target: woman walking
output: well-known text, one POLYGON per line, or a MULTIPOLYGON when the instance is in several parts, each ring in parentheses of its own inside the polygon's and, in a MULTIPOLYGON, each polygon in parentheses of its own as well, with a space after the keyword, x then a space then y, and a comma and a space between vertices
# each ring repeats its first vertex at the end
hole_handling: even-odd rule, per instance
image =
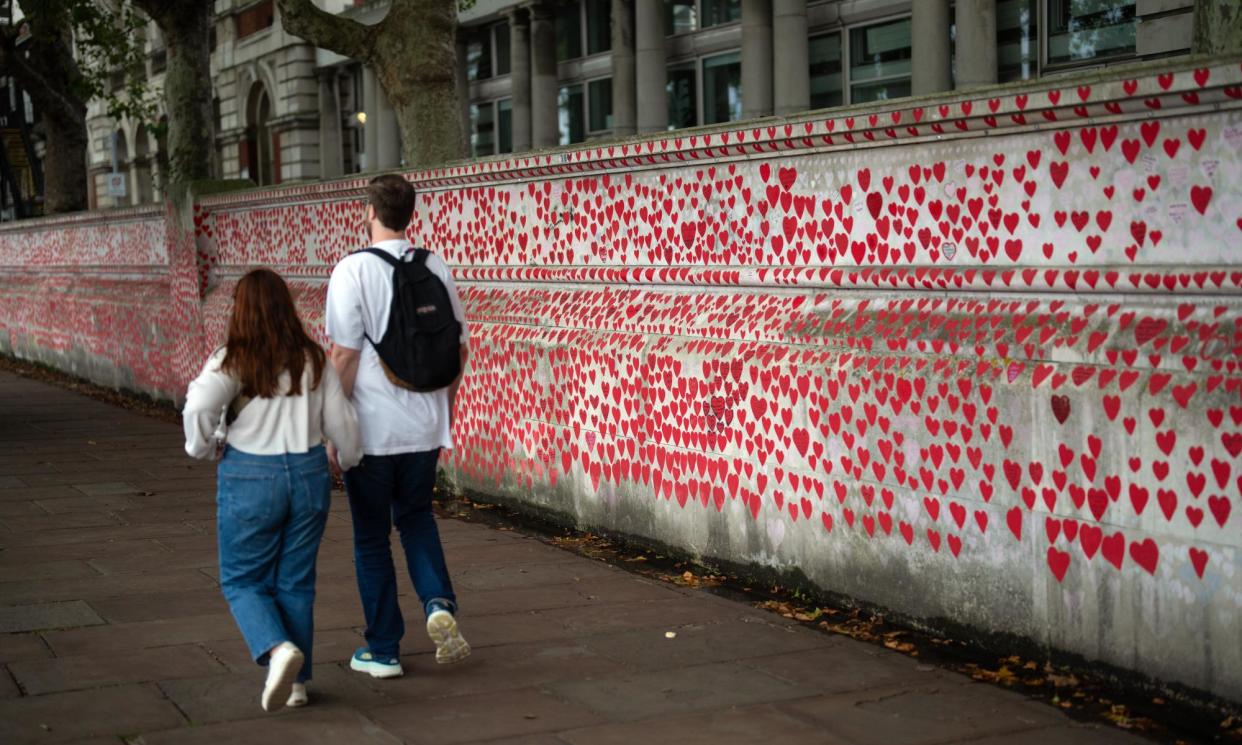
POLYGON ((218 468, 218 538, 221 588, 255 662, 269 668, 260 703, 265 711, 307 704, 305 684, 311 677, 316 558, 329 510, 331 482, 324 438, 336 447, 341 468, 349 469, 362 459, 357 417, 321 347, 306 334, 286 283, 272 270, 256 269, 238 281, 226 345, 211 355, 200 375, 189 386, 183 417, 187 453, 196 458, 214 458, 218 452, 222 419, 227 422, 227 440, 218 468))

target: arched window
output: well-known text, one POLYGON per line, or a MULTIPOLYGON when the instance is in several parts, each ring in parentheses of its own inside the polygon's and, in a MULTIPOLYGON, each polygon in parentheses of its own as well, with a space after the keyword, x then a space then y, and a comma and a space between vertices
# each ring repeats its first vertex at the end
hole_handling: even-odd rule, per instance
POLYGON ((259 185, 268 185, 276 182, 274 148, 273 137, 268 125, 272 114, 270 97, 263 83, 256 82, 251 88, 247 101, 247 121, 246 134, 241 155, 242 178, 249 178, 259 185))
POLYGON ((132 178, 126 177, 130 164, 128 141, 124 131, 118 128, 114 134, 114 167, 115 173, 120 175, 120 181, 124 191, 124 195, 112 195, 113 206, 121 207, 130 205, 133 194, 132 178))

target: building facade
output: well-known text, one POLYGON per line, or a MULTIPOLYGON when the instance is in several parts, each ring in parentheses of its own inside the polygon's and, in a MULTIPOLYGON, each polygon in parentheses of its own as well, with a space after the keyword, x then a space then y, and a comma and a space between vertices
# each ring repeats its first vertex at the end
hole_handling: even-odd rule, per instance
MULTIPOLYGON (((481 157, 656 131, 721 123, 1083 71, 1104 65, 1187 53, 1191 45, 1193 0, 538 0, 479 0, 459 16, 458 75, 471 156, 481 157)), ((372 73, 358 63, 310 45, 284 32, 273 0, 217 0, 211 68, 217 116, 216 176, 249 179, 260 185, 327 178, 403 166, 396 116, 372 73)), ((137 205, 160 198, 162 145, 143 124, 111 121, 100 103, 91 112, 93 206, 137 205), (117 194, 108 194, 119 173, 126 186, 117 194)), ((385 0, 320 0, 320 7, 365 23, 377 22, 388 9, 385 0)), ((153 23, 148 31, 151 80, 158 88, 164 61, 162 39, 153 23)))

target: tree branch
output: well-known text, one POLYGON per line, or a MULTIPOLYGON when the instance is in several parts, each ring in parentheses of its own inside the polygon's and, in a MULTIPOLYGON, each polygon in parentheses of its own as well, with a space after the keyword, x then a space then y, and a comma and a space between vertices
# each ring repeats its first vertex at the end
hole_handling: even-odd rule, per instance
POLYGON ((309 0, 276 0, 284 30, 317 46, 357 60, 365 64, 372 62, 374 54, 373 40, 380 29, 329 13, 318 8, 309 0))
POLYGON ((24 52, 15 48, 16 30, 3 32, 3 39, 0 39, 0 69, 8 70, 21 84, 24 89, 45 113, 67 122, 85 121, 85 106, 84 102, 74 100, 63 92, 64 85, 55 84, 43 75, 40 69, 56 69, 41 64, 37 67, 30 64, 24 52))

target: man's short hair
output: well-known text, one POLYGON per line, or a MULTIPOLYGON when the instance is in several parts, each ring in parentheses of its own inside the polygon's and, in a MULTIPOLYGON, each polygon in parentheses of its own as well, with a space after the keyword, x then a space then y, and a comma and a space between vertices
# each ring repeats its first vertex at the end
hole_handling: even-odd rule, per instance
POLYGON ((414 186, 399 174, 383 174, 372 179, 367 188, 368 204, 373 207, 380 222, 387 228, 394 231, 404 231, 411 221, 415 204, 416 194, 414 186))

